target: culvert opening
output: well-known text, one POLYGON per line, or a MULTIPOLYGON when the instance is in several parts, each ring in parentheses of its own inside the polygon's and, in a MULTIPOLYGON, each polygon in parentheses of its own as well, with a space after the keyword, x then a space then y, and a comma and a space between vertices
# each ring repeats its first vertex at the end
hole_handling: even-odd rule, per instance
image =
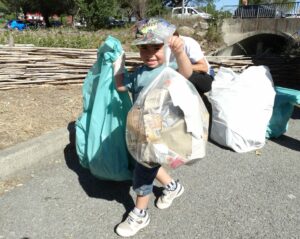
POLYGON ((300 86, 299 82, 300 76, 300 52, 299 41, 291 37, 272 34, 258 34, 242 40, 230 46, 217 50, 215 53, 211 54, 210 63, 217 69, 222 66, 231 68, 236 72, 241 72, 245 69, 253 65, 264 65, 269 67, 273 80, 275 85, 300 90, 300 86))
POLYGON ((285 38, 285 37, 273 34, 258 34, 245 39, 238 42, 232 45, 219 50, 212 55, 219 56, 235 56, 239 55, 250 56, 254 56, 258 57, 261 56, 280 55, 284 53, 289 45, 293 44, 292 43, 291 39, 285 38))

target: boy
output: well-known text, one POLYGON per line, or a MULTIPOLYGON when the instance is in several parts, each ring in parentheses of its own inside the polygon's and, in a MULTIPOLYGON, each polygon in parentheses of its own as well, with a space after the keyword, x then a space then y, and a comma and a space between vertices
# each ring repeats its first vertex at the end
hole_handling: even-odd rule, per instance
MULTIPOLYGON (((137 163, 134 170, 133 183, 133 189, 137 195, 135 208, 130 212, 126 220, 118 225, 116 231, 120 236, 127 237, 135 235, 139 230, 145 227, 149 224, 150 220, 147 210, 151 192, 152 192, 154 179, 156 178, 164 187, 163 195, 157 200, 156 206, 160 209, 168 208, 172 203, 174 199, 182 195, 184 188, 178 181, 174 181, 166 171, 160 166, 149 168, 137 163)), ((151 20, 141 22, 139 29, 142 33, 138 39, 133 42, 139 49, 141 58, 144 64, 127 78, 124 78, 123 74, 116 75, 115 79, 116 83, 116 87, 118 91, 123 91, 130 90, 132 94, 133 102, 136 100, 141 90, 146 86, 150 84, 153 79, 162 71, 164 61, 163 40, 158 38, 152 31, 154 26, 163 19, 149 19, 151 20)), ((184 44, 181 38, 177 36, 171 36, 169 39, 168 44, 177 61, 178 72, 188 79, 192 74, 193 71, 191 63, 184 50, 184 44)))

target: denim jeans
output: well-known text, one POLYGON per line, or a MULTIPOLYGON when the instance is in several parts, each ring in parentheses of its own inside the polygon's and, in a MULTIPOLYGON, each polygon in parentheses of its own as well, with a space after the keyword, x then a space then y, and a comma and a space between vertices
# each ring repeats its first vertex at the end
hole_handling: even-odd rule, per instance
POLYGON ((133 189, 136 193, 137 195, 141 196, 145 196, 151 194, 153 190, 153 183, 158 171, 160 167, 161 166, 158 166, 150 168, 146 167, 139 163, 136 163, 133 175, 133 189))

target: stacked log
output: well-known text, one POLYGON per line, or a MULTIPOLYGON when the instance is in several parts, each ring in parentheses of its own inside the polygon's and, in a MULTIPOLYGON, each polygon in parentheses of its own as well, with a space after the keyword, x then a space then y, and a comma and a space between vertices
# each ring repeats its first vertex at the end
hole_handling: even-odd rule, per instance
POLYGON ((217 72, 220 67, 229 67, 234 71, 239 73, 250 66, 256 66, 263 65, 267 66, 270 70, 275 86, 281 86, 300 90, 300 56, 270 56, 260 57, 238 56, 207 56, 207 59, 217 72))
MULTIPOLYGON (((49 84, 53 85, 62 84, 81 84, 85 78, 88 71, 96 61, 97 55, 97 49, 81 49, 59 48, 29 47, 2 47, 0 50, 0 90, 12 89, 16 88, 37 86, 43 84, 49 84)), ((135 66, 142 63, 139 59, 138 54, 126 53, 127 58, 128 58, 126 62, 130 71, 135 66)))
MULTIPOLYGON (((4 90, 17 88, 37 86, 47 84, 53 85, 64 84, 82 84, 88 71, 96 61, 97 55, 97 49, 81 49, 59 48, 31 47, 22 47, 0 47, 0 90, 4 90)), ((240 72, 244 69, 252 65, 267 65, 270 69, 275 82, 281 83, 286 83, 299 85, 300 75, 300 57, 289 58, 279 57, 268 57, 256 59, 251 57, 239 56, 224 57, 218 56, 207 56, 208 60, 216 71, 222 66, 232 68, 235 72, 240 72)), ((138 53, 126 52, 126 59, 125 64, 129 72, 142 63, 138 53)))
POLYGON ((8 89, 34 86, 34 85, 62 83, 81 83, 87 72, 87 68, 91 67, 91 62, 95 61, 96 57, 95 50, 88 50, 82 51, 77 49, 49 48, 23 47, 5 47, 0 49, 0 89, 8 89))

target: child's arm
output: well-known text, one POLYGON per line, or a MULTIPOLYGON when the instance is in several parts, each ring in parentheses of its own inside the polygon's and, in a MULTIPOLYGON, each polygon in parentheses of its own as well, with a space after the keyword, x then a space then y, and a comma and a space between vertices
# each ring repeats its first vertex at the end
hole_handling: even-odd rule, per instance
POLYGON ((124 77, 124 73, 120 74, 115 76, 115 86, 117 91, 122 92, 123 92, 128 90, 126 86, 125 87, 123 83, 124 77))
POLYGON ((115 86, 117 91, 123 92, 128 90, 126 86, 124 86, 123 82, 124 78, 125 66, 125 55, 123 52, 118 59, 114 62, 113 66, 114 70, 115 86))
POLYGON ((177 62, 179 74, 180 72, 184 77, 188 79, 192 74, 193 71, 191 62, 190 61, 184 50, 184 43, 182 39, 181 39, 177 36, 172 36, 169 40, 169 45, 175 57, 177 62))

